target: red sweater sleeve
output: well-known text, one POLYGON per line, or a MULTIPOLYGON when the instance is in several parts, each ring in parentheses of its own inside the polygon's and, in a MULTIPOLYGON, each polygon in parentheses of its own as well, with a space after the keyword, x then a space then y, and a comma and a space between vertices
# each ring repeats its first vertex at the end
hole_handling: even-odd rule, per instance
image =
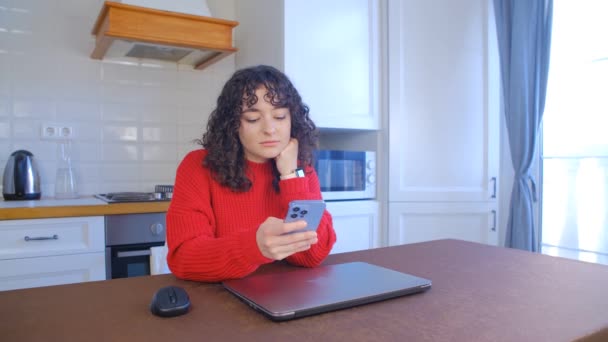
POLYGON ((209 170, 201 166, 202 160, 206 153, 202 151, 195 151, 186 156, 179 166, 176 175, 174 194, 167 215, 167 244, 169 249, 167 260, 171 272, 179 278, 201 281, 219 281, 227 279, 242 277, 254 271, 261 265, 273 261, 262 255, 257 246, 255 231, 247 231, 218 238, 216 234, 216 222, 211 202, 210 189, 212 180, 209 170))
MULTIPOLYGON (((291 255, 287 259, 288 262, 296 265, 308 267, 315 267, 322 263, 325 258, 327 257, 336 241, 336 236, 331 215, 326 209, 317 229, 318 242, 308 250, 291 255)), ((300 178, 291 178, 280 182, 281 191, 283 202, 282 204, 287 212, 288 203, 292 200, 318 199, 322 199, 318 177, 315 171, 312 167, 308 167, 305 171, 306 177, 300 178)))

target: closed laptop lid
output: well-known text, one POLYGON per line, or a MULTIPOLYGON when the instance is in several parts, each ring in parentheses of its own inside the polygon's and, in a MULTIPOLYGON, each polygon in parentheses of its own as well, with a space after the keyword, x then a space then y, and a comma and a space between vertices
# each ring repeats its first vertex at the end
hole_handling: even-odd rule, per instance
POLYGON ((255 309, 263 313, 273 320, 286 320, 378 301, 423 291, 431 288, 431 281, 426 279, 362 262, 353 262, 340 264, 322 266, 315 268, 304 268, 292 271, 272 274, 256 274, 240 279, 230 280, 223 282, 224 287, 255 309))

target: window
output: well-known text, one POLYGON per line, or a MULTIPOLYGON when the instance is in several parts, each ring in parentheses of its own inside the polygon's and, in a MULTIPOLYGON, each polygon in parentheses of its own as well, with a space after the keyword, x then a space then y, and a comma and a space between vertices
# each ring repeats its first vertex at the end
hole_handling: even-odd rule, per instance
POLYGON ((545 112, 543 120, 542 163, 542 253, 567 257, 593 262, 608 263, 608 65, 608 22, 605 18, 608 14, 608 2, 604 0, 587 0, 581 1, 555 0, 554 5, 550 66, 545 112))

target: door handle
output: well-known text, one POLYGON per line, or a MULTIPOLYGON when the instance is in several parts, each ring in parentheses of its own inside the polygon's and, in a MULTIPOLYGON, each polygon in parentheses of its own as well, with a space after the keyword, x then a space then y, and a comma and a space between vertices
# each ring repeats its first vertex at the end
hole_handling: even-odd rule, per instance
POLYGON ((497 177, 492 177, 491 180, 493 184, 493 188, 491 198, 495 199, 497 194, 497 177))
POLYGON ((491 212, 493 216, 493 224, 491 228, 491 231, 496 232, 497 224, 497 215, 496 210, 491 210, 491 212))
POLYGON ((152 254, 150 253, 152 252, 148 249, 149 250, 141 250, 131 251, 117 252, 117 257, 120 258, 132 257, 139 256, 144 256, 152 254))

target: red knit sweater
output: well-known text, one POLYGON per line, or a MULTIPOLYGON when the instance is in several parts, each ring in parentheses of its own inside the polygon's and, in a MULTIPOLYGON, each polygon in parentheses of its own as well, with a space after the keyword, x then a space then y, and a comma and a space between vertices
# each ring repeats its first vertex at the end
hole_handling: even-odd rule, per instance
MULTIPOLYGON (((256 163, 247 161, 247 175, 253 184, 248 192, 235 192, 221 185, 213 179, 209 169, 202 166, 203 159, 208 153, 204 150, 197 150, 189 153, 180 164, 177 170, 173 197, 166 217, 167 225, 168 264, 173 274, 180 278, 201 281, 218 281, 246 276, 256 270, 259 266, 274 261, 263 256, 258 248, 256 240, 256 232, 261 223, 271 216, 283 219, 286 215, 289 201, 297 199, 321 199, 320 188, 318 178, 313 168, 309 167, 305 170, 306 177, 288 179, 279 182, 280 193, 276 193, 272 186, 272 161, 265 163, 256 163)), ((327 257, 336 239, 331 216, 326 210, 317 231, 318 241, 308 250, 291 255, 286 260, 293 264, 308 267, 316 267, 327 257)))

